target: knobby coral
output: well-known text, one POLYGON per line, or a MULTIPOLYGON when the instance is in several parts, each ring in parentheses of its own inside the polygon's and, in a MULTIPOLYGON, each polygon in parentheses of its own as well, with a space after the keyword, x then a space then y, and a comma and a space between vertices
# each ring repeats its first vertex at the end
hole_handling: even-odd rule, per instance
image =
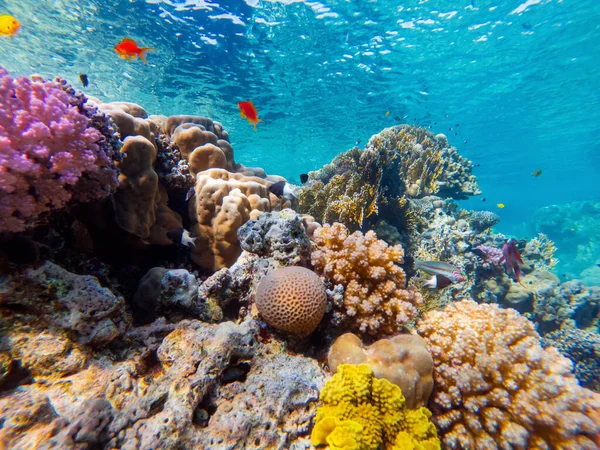
POLYGON ((113 161, 119 154, 98 129, 94 128, 91 118, 96 111, 83 107, 86 100, 82 95, 75 96, 70 87, 63 82, 45 80, 38 76, 13 78, 0 66, 0 231, 22 231, 35 224, 43 213, 62 208, 72 199, 86 201, 107 196, 117 186, 117 171, 113 161))
POLYGON ((378 240, 373 230, 363 234, 357 231, 350 235, 348 229, 338 222, 332 225, 327 224, 315 231, 313 236, 314 248, 312 255, 312 263, 316 269, 332 282, 343 286, 345 290, 343 301, 339 303, 334 303, 333 322, 336 326, 343 324, 349 329, 374 335, 397 334, 401 329, 415 318, 422 303, 422 296, 415 289, 407 289, 405 273, 396 263, 403 263, 404 251, 400 245, 388 246, 384 241, 378 240))
POLYGON ((330 450, 375 450, 379 448, 390 450, 410 449, 421 450, 432 450, 441 448, 435 427, 429 420, 431 412, 424 407, 414 410, 408 409, 400 388, 387 380, 375 378, 368 364, 353 365, 343 364, 331 380, 327 382, 320 394, 321 405, 317 411, 311 439, 314 446, 329 445, 330 450))
POLYGON ((434 360, 434 373, 435 387, 432 399, 434 419, 446 447, 456 449, 488 449, 511 448, 546 449, 597 449, 600 442, 600 396, 580 386, 571 371, 573 365, 553 347, 544 350, 532 323, 512 309, 501 309, 497 305, 483 304, 479 305, 472 301, 460 301, 441 310, 428 312, 417 326, 420 335, 424 337, 434 360))
POLYGON ((406 400, 407 407, 412 408, 425 405, 433 389, 433 360, 427 350, 425 341, 417 335, 407 334, 398 335, 388 339, 381 339, 368 346, 363 344, 358 336, 351 333, 346 333, 336 339, 331 347, 328 356, 328 366, 334 374, 341 364, 367 364, 371 366, 375 377, 387 380, 400 387, 406 400))

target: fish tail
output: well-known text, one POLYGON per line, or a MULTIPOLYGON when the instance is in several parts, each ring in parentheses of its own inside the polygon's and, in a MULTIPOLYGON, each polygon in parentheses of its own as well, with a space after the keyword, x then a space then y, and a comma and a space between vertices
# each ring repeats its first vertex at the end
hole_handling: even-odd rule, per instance
POLYGON ((146 54, 150 51, 155 49, 153 48, 147 47, 149 48, 141 48, 140 51, 139 55, 141 60, 147 65, 146 54))
POLYGON ((259 120, 255 120, 253 124, 254 124, 254 130, 257 131, 257 124, 259 120))

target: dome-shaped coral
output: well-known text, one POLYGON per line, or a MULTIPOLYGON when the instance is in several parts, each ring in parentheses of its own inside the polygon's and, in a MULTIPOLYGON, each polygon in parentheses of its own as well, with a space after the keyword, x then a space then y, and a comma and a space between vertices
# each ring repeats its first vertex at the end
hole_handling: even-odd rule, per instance
POLYGON ((255 303, 263 319, 276 329, 299 335, 308 335, 314 331, 320 322, 325 312, 327 301, 325 286, 318 276, 310 270, 302 267, 287 267, 270 271, 261 281, 257 290, 255 303))
POLYGON ((435 390, 432 399, 432 409, 445 446, 454 449, 597 449, 600 436, 600 395, 581 387, 572 373, 570 361, 560 355, 555 348, 542 349, 533 324, 513 309, 501 309, 497 305, 477 304, 472 301, 460 301, 440 311, 430 311, 418 324, 418 331, 426 340, 434 361, 435 390))
POLYGON ((368 346, 364 346, 359 337, 351 333, 346 333, 338 338, 333 344, 328 354, 328 365, 334 374, 341 364, 367 364, 372 367, 374 376, 380 379, 386 379, 400 387, 405 398, 407 407, 412 408, 425 405, 433 389, 433 360, 426 347, 426 342, 418 336, 409 334, 401 334, 388 339, 381 339, 368 346))
POLYGON ((320 398, 322 405, 318 409, 311 438, 314 446, 329 445, 329 449, 346 450, 372 450, 379 449, 394 450, 398 449, 439 450, 440 446, 435 427, 429 420, 431 413, 426 407, 413 410, 407 408, 400 388, 387 380, 375 378, 369 365, 365 364, 355 365, 341 364, 339 370, 321 391, 320 398))

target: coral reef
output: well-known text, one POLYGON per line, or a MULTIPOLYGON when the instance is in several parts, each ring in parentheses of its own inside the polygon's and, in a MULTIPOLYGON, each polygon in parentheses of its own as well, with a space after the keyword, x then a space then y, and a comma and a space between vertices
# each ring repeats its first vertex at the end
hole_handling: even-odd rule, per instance
POLYGON ((406 209, 407 204, 406 197, 420 197, 434 193, 459 199, 481 193, 471 172, 471 162, 459 155, 453 147, 449 147, 446 139, 441 135, 435 136, 424 128, 402 125, 386 129, 371 138, 363 152, 356 147, 337 156, 332 162, 318 171, 309 173, 309 181, 299 193, 300 211, 311 215, 321 222, 326 223, 340 222, 352 230, 363 229, 373 225, 380 219, 386 219, 399 228, 410 228, 413 219, 406 209))
POLYGON ((316 329, 324 315, 327 305, 327 297, 324 284, 318 276, 310 270, 302 267, 287 267, 269 271, 257 287, 255 304, 262 318, 273 327, 279 330, 302 336, 309 335, 316 329))
POLYGON ((237 235, 241 249, 257 254, 262 257, 267 257, 278 262, 283 266, 299 265, 304 266, 309 265, 311 245, 307 233, 310 223, 290 209, 285 209, 280 212, 267 212, 262 214, 255 220, 248 221, 238 229, 237 235))
POLYGON ((500 220, 498 215, 489 211, 470 211, 465 218, 468 222, 471 228, 475 233, 479 233, 483 232, 497 224, 500 220))
POLYGON ((593 286, 587 287, 581 282, 574 280, 561 284, 555 283, 552 289, 547 291, 542 295, 536 295, 533 310, 534 317, 542 334, 559 329, 589 329, 596 332, 600 331, 600 287, 593 286))
POLYGON ((420 197, 436 193, 443 197, 450 197, 456 199, 465 199, 469 196, 477 195, 481 193, 474 176, 471 173, 472 163, 458 154, 455 148, 449 146, 447 139, 444 135, 434 135, 425 128, 407 125, 400 125, 385 129, 370 138, 366 148, 372 147, 378 149, 390 149, 400 157, 400 168, 399 179, 404 182, 406 193, 409 197, 420 197))
POLYGON ((511 309, 501 309, 496 305, 479 305, 472 301, 461 301, 440 311, 429 311, 417 325, 418 332, 426 340, 434 361, 434 373, 435 387, 431 402, 435 422, 442 437, 442 442, 449 448, 497 448, 498 441, 515 448, 569 448, 596 449, 600 432, 600 395, 581 387, 571 372, 572 366, 569 360, 560 355, 555 348, 542 349, 539 338, 532 323, 511 309))
POLYGON ((553 241, 549 239, 546 235, 539 233, 537 236, 527 242, 525 249, 529 259, 533 260, 534 269, 540 271, 553 269, 559 262, 559 261, 554 255, 557 249, 556 248, 553 241))
POLYGON ((20 232, 35 225, 45 214, 62 208, 71 201, 85 202, 106 197, 117 187, 117 171, 114 164, 118 156, 118 144, 113 141, 111 136, 102 135, 112 131, 108 120, 92 108, 85 106, 86 97, 72 95, 70 87, 61 81, 47 81, 38 76, 13 78, 0 66, 0 150, 2 157, 0 164, 0 231, 20 232))
POLYGON ((546 334, 542 341, 544 347, 552 346, 556 348, 565 356, 570 359, 574 366, 574 373, 582 386, 593 390, 600 393, 600 334, 584 330, 576 329, 569 330, 559 330, 546 334))
POLYGON ((232 265, 240 254, 241 249, 237 236, 238 229, 249 220, 255 219, 263 212, 280 209, 285 206, 282 201, 268 191, 268 187, 271 183, 265 179, 229 172, 223 169, 210 169, 198 174, 195 189, 195 196, 189 203, 190 218, 192 219, 192 234, 198 238, 195 244, 192 257, 196 263, 202 267, 215 271, 232 265))
POLYGON ((313 446, 328 445, 333 449, 384 449, 418 448, 430 450, 441 449, 434 424, 429 421, 431 414, 427 408, 409 409, 399 387, 384 379, 375 378, 369 365, 363 364, 356 366, 343 363, 331 380, 327 382, 320 395, 321 405, 317 411, 312 437, 313 446))
POLYGON ((317 229, 313 236, 314 249, 312 253, 312 262, 317 272, 322 274, 335 285, 342 285, 344 289, 343 303, 334 303, 332 322, 337 326, 343 325, 345 329, 378 336, 397 334, 401 329, 415 318, 422 301, 420 294, 413 289, 406 289, 405 272, 394 263, 402 263, 404 254, 402 247, 398 245, 390 247, 384 241, 378 240, 376 235, 372 230, 363 235, 358 231, 351 234, 340 222, 317 229))
POLYGON ((526 224, 525 229, 528 234, 534 235, 538 233, 542 233, 552 240, 560 250, 561 263, 556 266, 556 270, 573 278, 585 279, 586 284, 600 286, 600 269, 596 266, 600 261, 600 239, 597 231, 600 225, 600 202, 594 201, 582 201, 548 206, 538 209, 530 220, 526 224), (595 272, 597 276, 589 276, 590 271, 595 272))
POLYGON ((331 371, 335 374, 339 366, 343 364, 367 364, 372 368, 373 374, 376 378, 385 379, 400 387, 405 398, 407 407, 413 409, 421 406, 425 406, 433 388, 433 360, 427 350, 425 341, 417 335, 405 334, 398 335, 388 339, 381 339, 368 346, 363 345, 359 337, 351 333, 346 333, 335 340, 328 353, 328 364, 331 371))

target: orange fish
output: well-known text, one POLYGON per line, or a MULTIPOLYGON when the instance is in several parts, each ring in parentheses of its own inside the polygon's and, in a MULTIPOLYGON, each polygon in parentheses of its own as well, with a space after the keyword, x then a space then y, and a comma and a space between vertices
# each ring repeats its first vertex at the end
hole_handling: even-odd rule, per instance
POLYGON ((0 35, 13 37, 17 34, 21 27, 21 25, 15 17, 8 15, 0 15, 0 35))
POLYGON ((154 49, 149 47, 145 48, 140 48, 137 43, 133 40, 128 38, 124 38, 121 42, 114 47, 115 52, 119 54, 120 58, 125 59, 128 61, 131 61, 139 56, 142 61, 147 64, 145 57, 147 52, 154 49))
POLYGON ((251 101, 245 101, 240 103, 239 101, 238 106, 240 110, 240 116, 246 118, 249 123, 253 123, 255 131, 257 123, 263 121, 258 118, 258 113, 255 107, 251 101))

